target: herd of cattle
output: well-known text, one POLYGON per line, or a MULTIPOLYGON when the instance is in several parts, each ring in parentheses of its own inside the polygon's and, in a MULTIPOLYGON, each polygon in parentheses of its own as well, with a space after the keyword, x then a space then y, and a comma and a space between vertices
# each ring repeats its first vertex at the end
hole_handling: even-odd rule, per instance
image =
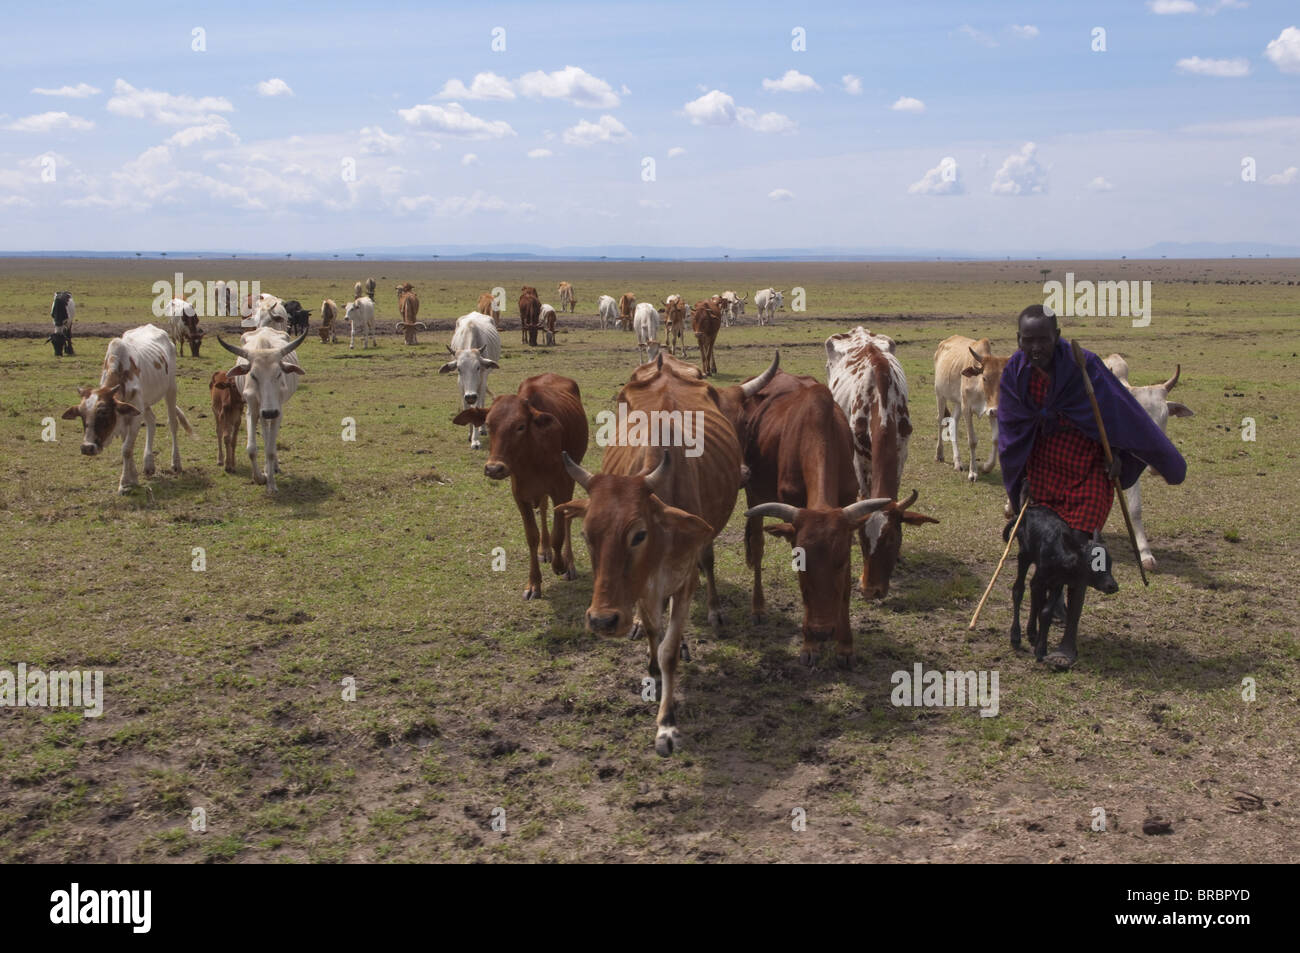
MULTIPOLYGON (((487 406, 487 376, 503 360, 499 316, 490 293, 456 323, 441 374, 456 373, 461 397, 455 424, 468 427, 471 449, 490 439, 484 474, 495 481, 509 478, 529 551, 528 600, 541 596, 541 561, 569 581, 577 578, 568 524, 579 519, 592 564, 593 588, 584 623, 592 633, 646 638, 657 693, 656 750, 666 757, 681 744, 673 708, 678 659, 690 659, 683 635, 699 573, 704 573, 709 622, 723 623, 714 576, 713 541, 727 525, 742 487, 746 498, 744 548, 753 576, 751 618, 760 621, 765 610, 761 573, 765 533, 789 542, 795 555, 803 606, 801 661, 809 665, 831 639, 840 665, 852 665, 851 553, 855 536, 863 558, 857 591, 868 600, 885 598, 902 547, 903 529, 939 521, 913 509, 918 492, 899 498, 912 428, 907 381, 892 338, 858 327, 825 340, 827 380, 782 372, 778 351, 767 369, 740 384, 717 388, 706 379, 716 371, 712 344, 723 321, 743 316, 745 299, 720 294, 691 309, 701 364, 686 364, 683 329, 686 307, 679 295, 669 297, 662 311, 629 295, 600 297, 600 315, 636 331, 640 359, 616 402, 653 423, 643 438, 609 442, 598 473, 581 466, 589 444, 588 417, 577 381, 554 373, 534 375, 487 406), (687 452, 681 437, 693 420, 698 452, 687 452), (574 500, 575 483, 587 494, 574 500), (548 532, 547 506, 555 508, 548 532), (660 327, 669 332, 661 350, 660 327)), ((254 482, 276 492, 278 430, 303 370, 296 353, 309 331, 299 303, 265 295, 244 305, 258 323, 235 345, 217 337, 237 363, 211 375, 210 392, 218 440, 218 463, 233 473, 233 451, 242 415, 254 482), (266 470, 258 467, 256 425, 261 423, 266 470)), ((83 454, 99 454, 115 435, 123 437, 121 492, 138 483, 132 452, 141 423, 146 427, 144 475, 154 474, 154 404, 166 401, 174 472, 181 469, 176 427, 193 428, 177 404, 177 346, 187 340, 196 356, 202 333, 179 298, 169 312, 173 335, 151 324, 110 340, 98 388, 79 387, 80 402, 62 415, 84 421, 83 454)), ((979 473, 996 466, 996 414, 1001 372, 1009 356, 996 356, 989 341, 953 336, 941 341, 933 359, 940 431, 935 458, 942 462, 945 428, 960 472, 957 423, 967 424, 970 480, 977 479, 975 418, 990 418, 993 444, 979 473)), ((1106 363, 1159 425, 1192 411, 1167 399, 1179 373, 1162 385, 1133 388, 1123 358, 1111 354, 1106 363)), ((534 288, 526 286, 518 299, 525 344, 542 329, 553 343, 555 309, 541 304, 534 288)), ((344 315, 373 341, 373 283, 357 286, 344 315)), ((1142 527, 1139 486, 1127 491, 1145 566, 1155 565, 1142 527)), ((414 325, 418 301, 410 284, 399 286, 400 327, 414 325)), ((770 319, 782 296, 771 288, 754 296, 763 321, 770 319)), ((322 304, 322 340, 330 340, 337 305, 322 304)), ((561 308, 572 313, 577 301, 567 282, 560 287, 561 308)))

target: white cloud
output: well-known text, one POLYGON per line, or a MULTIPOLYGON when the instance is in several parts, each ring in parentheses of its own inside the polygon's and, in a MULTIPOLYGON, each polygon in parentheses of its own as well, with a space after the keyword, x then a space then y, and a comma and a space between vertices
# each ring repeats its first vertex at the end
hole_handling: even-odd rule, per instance
POLYGON ((808 75, 799 73, 796 69, 790 69, 778 80, 762 79, 762 87, 765 91, 774 92, 788 92, 797 93, 811 91, 820 91, 821 87, 808 75))
POLYGON ((629 87, 625 84, 622 84, 620 91, 622 95, 630 95, 631 91, 629 87))
MULTIPOLYGON (((509 211, 511 206, 498 196, 487 194, 481 191, 475 191, 471 196, 452 196, 445 198, 439 198, 429 195, 410 197, 403 196, 396 201, 396 208, 399 213, 411 213, 426 209, 439 217, 465 216, 481 212, 499 213, 509 211)), ((520 206, 519 210, 528 211, 533 209, 520 206)))
POLYGON ((64 86, 57 88, 34 88, 30 91, 35 94, 50 96, 57 96, 73 98, 84 98, 99 94, 103 91, 84 82, 73 86, 64 86))
POLYGON ((536 71, 524 74, 516 81, 515 86, 522 95, 532 98, 549 98, 562 99, 580 107, 608 109, 618 106, 620 102, 619 96, 606 81, 600 79, 575 66, 567 66, 562 70, 550 72, 536 71))
POLYGON ((257 94, 262 97, 293 96, 293 91, 285 81, 279 78, 273 78, 259 82, 256 87, 257 94))
POLYGON ((1296 183, 1300 178, 1300 168, 1293 166, 1287 168, 1284 172, 1272 175, 1265 179, 1265 184, 1270 185, 1290 185, 1296 183))
POLYGON ((1224 78, 1235 78, 1247 76, 1249 72, 1249 62, 1246 58, 1230 59, 1205 59, 1194 56, 1178 60, 1175 67, 1181 72, 1192 74, 1224 78))
POLYGON ((792 132, 797 124, 787 116, 774 112, 758 114, 756 110, 746 107, 739 107, 737 113, 740 124, 754 131, 762 133, 779 133, 792 132))
POLYGON ((1289 26, 1281 31, 1278 37, 1270 42, 1265 50, 1265 56, 1272 61, 1277 68, 1283 72, 1290 73, 1300 73, 1300 30, 1293 26, 1289 26))
POLYGON ((846 74, 841 77, 842 86, 845 92, 851 95, 860 95, 862 92, 862 87, 861 78, 853 74, 846 74))
POLYGON ((610 142, 621 141, 629 137, 629 131, 614 117, 605 113, 595 124, 587 120, 582 120, 576 125, 564 131, 563 140, 566 144, 586 146, 601 142, 610 142))
POLYGON ((963 33, 978 43, 987 47, 994 47, 998 46, 997 41, 987 34, 967 24, 963 24, 959 29, 959 32, 963 33))
POLYGON ((767 196, 770 200, 777 201, 789 201, 794 199, 794 193, 787 189, 779 188, 769 192, 767 196))
POLYGON ((1197 9, 1196 3, 1191 0, 1149 0, 1148 6, 1155 15, 1171 15, 1195 13, 1197 9))
POLYGON ((166 144, 185 147, 220 136, 224 136, 234 143, 238 143, 239 139, 231 130, 228 122, 222 117, 213 116, 210 122, 181 129, 166 140, 166 144))
POLYGON ((1114 190, 1114 185, 1102 176, 1097 176, 1088 183, 1087 188, 1088 190, 1097 192, 1114 190))
POLYGON ((452 102, 445 106, 422 104, 406 109, 398 109, 398 115, 408 124, 438 133, 476 139, 499 138, 516 135, 512 127, 504 121, 491 121, 472 115, 458 103, 452 102))
POLYGON ((890 108, 891 110, 917 113, 921 113, 925 111, 925 106, 924 102, 918 99, 904 96, 899 98, 890 108))
POLYGON ((458 79, 447 80, 437 98, 442 99, 496 100, 512 100, 517 97, 508 78, 489 72, 483 72, 475 75, 468 88, 458 79))
POLYGON ((466 166, 479 165, 480 163, 478 156, 473 153, 467 153, 462 156, 461 165, 466 166))
POLYGON ((130 118, 146 119, 163 124, 188 126, 210 122, 213 118, 212 113, 233 111, 233 105, 224 97, 204 97, 198 98, 147 89, 137 89, 119 78, 114 85, 114 96, 108 100, 106 107, 109 112, 130 118))
POLYGON ((1028 141, 1018 153, 1007 157, 995 175, 990 189, 994 194, 1007 195, 1036 194, 1046 192, 1046 173, 1036 158, 1037 144, 1028 141))
POLYGON ((934 195, 955 195, 962 194, 964 190, 960 179, 959 172, 955 158, 948 156, 943 158, 937 166, 927 171, 921 179, 909 186, 907 191, 911 194, 934 195))
POLYGON ((687 154, 687 150, 682 147, 673 147, 668 150, 667 154, 669 158, 676 158, 687 154))
POLYGON ((527 152, 527 158, 534 159, 548 158, 553 156, 553 152, 551 150, 544 148, 536 148, 527 152))
POLYGON ((1039 31, 1037 27, 1033 25, 1018 25, 1012 24, 1009 29, 1018 37, 1026 39, 1031 39, 1039 36, 1039 31))
POLYGON ((737 123, 758 132, 777 133, 792 131, 796 124, 787 116, 773 112, 759 114, 755 109, 737 106, 731 96, 715 88, 702 96, 685 104, 683 109, 691 123, 697 125, 732 125, 737 123))
POLYGON ((375 155, 393 154, 399 151, 404 139, 400 136, 386 133, 381 126, 361 128, 359 136, 359 142, 362 154, 375 155))
POLYGON ((642 208, 663 209, 671 208, 671 203, 663 200, 653 199, 639 199, 638 204, 642 208))
POLYGON ((11 131, 23 132, 47 133, 60 130, 83 131, 93 128, 94 124, 92 121, 60 111, 53 111, 25 117, 17 120, 4 127, 11 131))

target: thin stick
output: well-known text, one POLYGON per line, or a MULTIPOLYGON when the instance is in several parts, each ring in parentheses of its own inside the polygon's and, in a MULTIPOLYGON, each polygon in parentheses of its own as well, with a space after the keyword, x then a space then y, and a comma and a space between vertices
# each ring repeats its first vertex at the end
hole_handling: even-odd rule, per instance
MULTIPOLYGON (((1108 468, 1112 464, 1113 456, 1092 383, 1088 374, 1082 349, 1077 340, 1072 340, 1071 347, 1074 358, 1082 373, 1085 388, 1090 400, 1108 468)), ((1144 586, 1149 585, 1141 559, 1141 556, 1128 508, 1126 497, 1117 476, 1111 479, 1117 496, 1144 586)))
POLYGON ((1016 540, 1016 533, 1025 512, 1030 502, 1027 497, 1010 534, 1006 547, 992 577, 983 594, 968 626, 968 630, 974 629, 981 611, 995 583, 1009 553, 1011 546, 1016 540))

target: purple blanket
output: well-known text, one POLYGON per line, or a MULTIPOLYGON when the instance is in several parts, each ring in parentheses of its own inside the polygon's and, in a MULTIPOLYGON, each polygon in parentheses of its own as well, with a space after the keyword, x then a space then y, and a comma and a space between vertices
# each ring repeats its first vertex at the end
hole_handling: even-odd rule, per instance
MULTIPOLYGON (((1043 408, 1034 407, 1028 397, 1028 385, 1032 368, 1025 354, 1019 350, 1010 358, 1001 377, 998 412, 998 449, 1004 485, 1014 508, 1018 509, 1024 470, 1039 431, 1049 434, 1058 428, 1057 413, 1062 414, 1093 440, 1100 440, 1092 408, 1068 342, 1063 336, 1057 343, 1052 371, 1052 384, 1043 408)), ((1186 462, 1174 446, 1123 385, 1094 353, 1083 352, 1112 451, 1122 461, 1121 484, 1126 489, 1136 483, 1145 467, 1152 466, 1168 484, 1180 484, 1186 476, 1186 462)))

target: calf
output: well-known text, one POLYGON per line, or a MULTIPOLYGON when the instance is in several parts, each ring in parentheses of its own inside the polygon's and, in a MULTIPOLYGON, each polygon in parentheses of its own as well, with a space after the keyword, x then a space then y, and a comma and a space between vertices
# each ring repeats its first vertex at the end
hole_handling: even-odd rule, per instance
POLYGON ((346 306, 344 317, 349 321, 351 329, 349 345, 349 349, 353 349, 355 345, 355 336, 359 325, 362 332, 363 340, 363 350, 367 345, 377 347, 374 331, 374 307, 373 300, 366 295, 351 302, 346 306))
POLYGON ((489 456, 483 472, 492 480, 510 479, 513 497, 522 517, 529 555, 529 583, 522 596, 527 601, 541 596, 540 560, 551 563, 553 572, 571 581, 577 577, 567 523, 557 507, 573 498, 574 479, 564 468, 562 452, 579 463, 587 448, 588 424, 577 383, 566 377, 547 373, 524 379, 516 394, 497 397, 489 410, 477 405, 461 411, 452 421, 458 425, 488 426, 490 435, 489 456), (548 533, 546 509, 549 501, 556 506, 553 534, 548 533), (540 538, 533 510, 540 514, 540 538))
POLYGON ((338 314, 338 305, 331 299, 324 299, 321 305, 321 316, 322 322, 318 330, 322 343, 335 343, 335 329, 334 324, 338 314))
POLYGON ((632 326, 632 320, 636 303, 636 296, 630 293, 625 293, 620 298, 618 303, 619 315, 619 323, 622 330, 631 330, 632 326))
POLYGON ((167 332, 153 325, 144 325, 127 331, 109 342, 98 388, 78 387, 80 402, 63 413, 63 419, 81 418, 83 425, 82 455, 94 456, 106 449, 115 435, 121 435, 123 467, 118 492, 125 493, 139 482, 132 454, 141 422, 146 426, 144 465, 145 477, 155 474, 154 447, 155 416, 152 407, 160 400, 166 401, 172 449, 172 470, 179 474, 181 467, 177 429, 178 422, 193 437, 193 428, 176 403, 176 349, 167 332))
MULTIPOLYGON (((1009 633, 1011 645, 1018 649, 1021 643, 1020 609, 1027 572, 1031 565, 1037 567, 1030 583, 1031 599, 1027 632, 1037 660, 1046 661, 1060 669, 1069 668, 1077 658, 1076 637, 1087 587, 1091 586, 1108 595, 1119 590, 1111 572, 1112 563, 1109 554, 1100 542, 1099 535, 1071 529, 1056 513, 1046 506, 1030 505, 1025 511, 1015 535, 1019 544, 1017 577, 1012 587, 1013 619, 1009 633), (1049 657, 1046 652, 1047 638, 1054 607, 1064 591, 1066 598, 1065 632, 1059 646, 1049 657)), ((1008 522, 1003 533, 1004 540, 1009 540, 1014 523, 1008 522)))
POLYGON ((658 353, 660 346, 657 339, 660 325, 660 316, 658 311, 651 303, 643 302, 636 306, 633 322, 640 362, 647 363, 655 358, 658 353))
POLYGON ((210 380, 210 388, 213 416, 216 425, 218 449, 218 466, 223 466, 227 473, 235 473, 234 456, 241 418, 245 408, 245 403, 237 382, 230 379, 225 371, 215 371, 210 380))
POLYGON ((297 389, 299 376, 305 374, 294 352, 306 338, 306 333, 292 340, 283 332, 267 327, 243 333, 239 347, 228 344, 218 335, 219 344, 240 359, 226 374, 228 379, 239 377, 240 390, 246 405, 247 447, 254 483, 266 485, 268 495, 277 492, 275 475, 278 471, 278 434, 283 418, 283 409, 297 389), (264 475, 257 462, 257 425, 260 420, 265 448, 266 466, 264 475))
POLYGON ((288 334, 293 337, 306 333, 309 328, 309 321, 310 311, 303 308, 297 300, 290 299, 283 302, 283 306, 288 315, 287 330, 288 334))
POLYGON ((500 330, 500 309, 497 307, 495 295, 491 292, 484 292, 479 296, 476 308, 478 312, 491 317, 495 328, 500 330))
MULTIPOLYGON (((501 353, 500 336, 488 317, 478 312, 472 312, 458 318, 449 348, 452 358, 438 370, 441 375, 456 371, 461 395, 461 410, 483 405, 488 394, 487 375, 490 370, 499 368, 501 353)), ((483 424, 470 424, 470 449, 481 448, 479 436, 485 433, 483 424)))
MULTIPOLYGON (((1123 384, 1162 431, 1166 431, 1169 416, 1189 417, 1195 414, 1183 403, 1167 400, 1168 394, 1179 381, 1181 365, 1177 365, 1174 376, 1162 384, 1135 387, 1128 382, 1128 364, 1120 354, 1111 354, 1103 362, 1123 384)), ((1147 570, 1154 570, 1156 565, 1142 521, 1141 479, 1125 491, 1127 505, 1132 523, 1142 565, 1147 570)))
POLYGON ((705 377, 718 373, 714 355, 714 346, 721 323, 721 309, 717 298, 696 302, 692 315, 692 325, 701 357, 700 369, 705 377))
POLYGON ((934 356, 935 389, 939 432, 936 444, 936 461, 943 462, 944 430, 950 407, 958 409, 958 415, 953 419, 951 434, 954 468, 960 471, 957 431, 962 422, 966 424, 969 446, 969 465, 968 480, 973 482, 977 479, 975 418, 988 416, 991 424, 991 441, 988 460, 979 466, 979 473, 989 473, 997 461, 997 408, 1001 373, 1010 357, 994 357, 989 339, 977 341, 955 334, 941 342, 934 356))
POLYGON ((558 287, 558 294, 560 302, 560 308, 561 312, 566 311, 573 314, 576 310, 576 295, 570 283, 566 281, 561 281, 558 287))

